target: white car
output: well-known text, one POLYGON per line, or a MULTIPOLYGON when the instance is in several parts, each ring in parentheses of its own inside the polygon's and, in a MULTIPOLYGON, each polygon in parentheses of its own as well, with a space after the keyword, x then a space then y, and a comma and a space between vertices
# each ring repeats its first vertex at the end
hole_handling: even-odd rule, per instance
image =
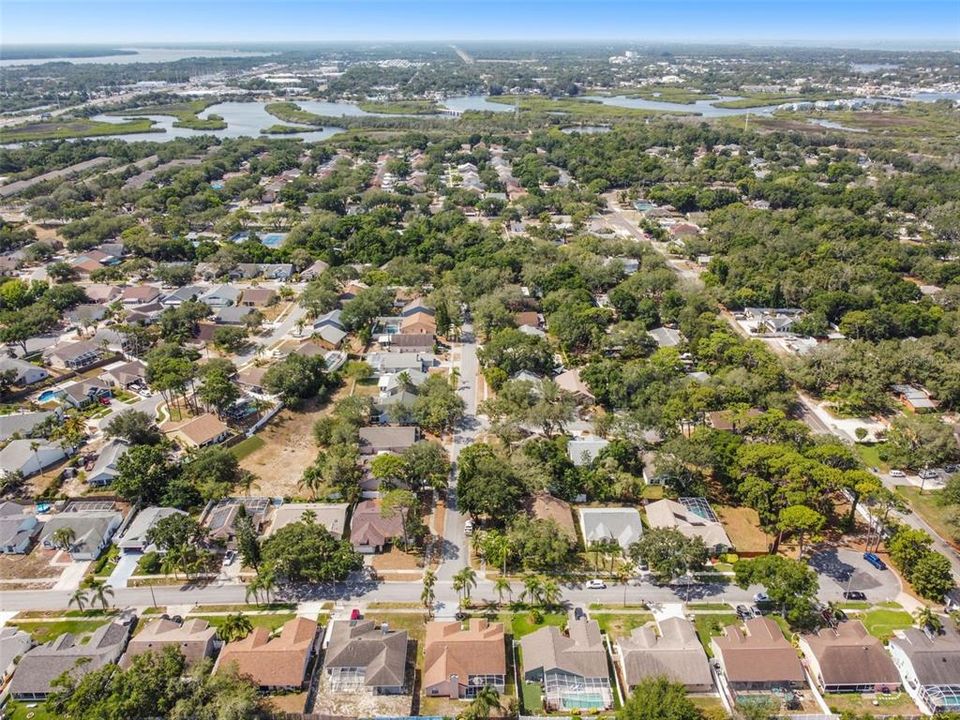
POLYGON ((889 474, 891 477, 902 478, 906 477, 906 474, 903 470, 894 469, 889 471, 889 474))
POLYGON ((586 589, 597 590, 604 589, 607 587, 605 582, 599 579, 590 579, 586 584, 586 589))
POLYGON ((754 595, 753 599, 755 603, 763 603, 770 602, 770 597, 764 592, 759 592, 754 595))

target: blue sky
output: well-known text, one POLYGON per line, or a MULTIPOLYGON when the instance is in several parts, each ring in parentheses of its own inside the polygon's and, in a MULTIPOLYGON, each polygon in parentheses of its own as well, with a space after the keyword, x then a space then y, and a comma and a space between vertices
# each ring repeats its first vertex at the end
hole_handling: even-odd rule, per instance
POLYGON ((905 47, 960 47, 960 0, 609 0, 234 0, 0 0, 0 43, 88 43, 377 40, 536 40, 553 39, 576 40, 618 39, 653 42, 729 42, 759 44, 781 43, 862 47, 884 44, 905 47))

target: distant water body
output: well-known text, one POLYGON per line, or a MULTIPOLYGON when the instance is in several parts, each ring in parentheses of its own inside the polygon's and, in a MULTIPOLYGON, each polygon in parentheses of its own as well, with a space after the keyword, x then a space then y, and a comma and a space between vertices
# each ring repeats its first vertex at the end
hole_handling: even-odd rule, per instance
POLYGON ((68 62, 72 64, 124 64, 173 62, 189 58, 215 58, 260 57, 267 56, 272 53, 230 49, 174 48, 115 48, 119 50, 134 51, 132 54, 73 57, 19 58, 4 59, 0 53, 0 67, 34 65, 58 62, 68 62))

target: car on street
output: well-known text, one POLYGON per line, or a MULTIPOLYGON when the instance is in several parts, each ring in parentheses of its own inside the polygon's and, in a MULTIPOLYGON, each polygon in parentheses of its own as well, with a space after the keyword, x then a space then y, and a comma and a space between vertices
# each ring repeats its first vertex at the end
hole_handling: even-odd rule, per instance
POLYGON ((737 605, 735 609, 737 616, 742 620, 750 619, 752 616, 752 612, 744 605, 737 605))
POLYGON ((919 476, 922 479, 935 479, 939 477, 939 472, 935 469, 925 469, 920 471, 919 476))
POLYGON ((892 477, 901 478, 905 478, 906 474, 903 470, 894 469, 889 471, 889 475, 892 477))
POLYGON ((843 599, 851 601, 866 601, 867 599, 866 594, 861 591, 844 591, 843 594, 843 599))
POLYGON ((754 603, 770 603, 770 597, 764 592, 757 592, 753 597, 754 603))
POLYGON ((597 590, 604 589, 607 587, 605 581, 598 579, 590 579, 586 584, 586 589, 597 590))
POLYGON ((473 521, 468 519, 464 524, 464 534, 468 537, 472 535, 474 528, 473 521))
POLYGON ((887 566, 875 553, 870 552, 866 552, 863 554, 863 558, 874 567, 879 570, 885 570, 887 566))

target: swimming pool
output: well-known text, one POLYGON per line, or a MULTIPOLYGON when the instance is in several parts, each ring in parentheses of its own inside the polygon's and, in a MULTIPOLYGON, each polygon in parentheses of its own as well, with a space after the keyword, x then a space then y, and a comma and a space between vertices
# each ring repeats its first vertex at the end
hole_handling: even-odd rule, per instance
POLYGON ((272 248, 277 248, 282 244, 288 233, 268 233, 260 236, 260 242, 265 246, 272 248))
POLYGON ((57 401, 59 401, 60 391, 54 390, 46 390, 41 393, 38 397, 38 402, 43 403, 57 401))

